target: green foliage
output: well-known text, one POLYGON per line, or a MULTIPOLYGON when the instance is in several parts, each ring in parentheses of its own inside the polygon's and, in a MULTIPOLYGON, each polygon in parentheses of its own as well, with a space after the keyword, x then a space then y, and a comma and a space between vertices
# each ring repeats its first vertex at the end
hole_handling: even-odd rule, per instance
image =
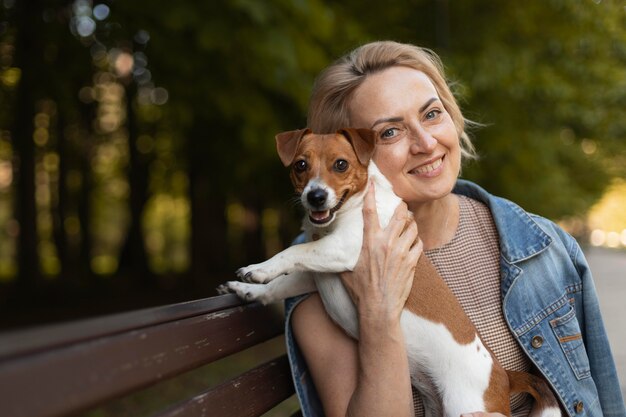
POLYGON ((255 176, 259 181, 256 185, 270 193, 274 192, 272 174, 266 182, 258 173, 268 171, 278 175, 273 137, 277 132, 302 127, 309 93, 314 77, 330 60, 335 51, 328 46, 339 33, 331 10, 321 1, 290 1, 262 2, 240 0, 197 3, 192 7, 186 2, 166 2, 138 1, 116 4, 116 16, 124 21, 124 25, 149 31, 151 38, 147 53, 154 76, 170 91, 170 116, 176 118, 178 128, 188 129, 196 120, 202 120, 212 143, 197 143, 198 149, 217 155, 231 175, 229 189, 237 190, 255 176))
POLYGON ((625 176, 624 138, 626 130, 626 14, 620 1, 587 1, 497 2, 478 0, 463 2, 404 0, 389 4, 355 1, 344 3, 342 13, 358 16, 358 22, 371 39, 393 39, 432 48, 441 56, 458 93, 466 117, 486 125, 473 132, 481 160, 464 169, 465 176, 478 182, 490 191, 512 199, 527 209, 554 218, 583 214, 600 196, 611 176, 625 176))
MULTIPOLYGON (((610 176, 623 175, 623 138, 626 133, 626 22, 622 5, 618 1, 592 2, 553 1, 525 3, 495 3, 478 0, 445 6, 445 2, 423 1, 398 1, 384 5, 379 2, 347 1, 340 5, 318 1, 280 1, 271 3, 240 0, 209 2, 192 7, 182 2, 164 2, 155 8, 144 2, 118 4, 118 13, 134 16, 136 24, 152 33, 150 53, 155 72, 167 85, 178 114, 185 113, 211 121, 211 137, 233 176, 235 190, 254 177, 255 184, 271 194, 279 171, 272 138, 276 132, 303 126, 307 99, 314 76, 329 62, 356 45, 374 39, 396 39, 434 48, 442 56, 451 76, 461 84, 462 104, 467 116, 487 125, 474 133, 482 160, 466 168, 464 175, 538 213, 555 218, 582 214, 601 194, 610 176), (595 146, 593 153, 585 153, 581 146, 583 139, 595 146)), ((276 190, 284 194, 286 185, 276 190)))
POLYGON ((466 95, 468 113, 489 126, 476 132, 476 143, 483 157, 481 162, 470 167, 465 173, 494 192, 507 196, 528 209, 553 218, 582 214, 599 198, 611 175, 625 174, 616 156, 623 153, 626 115, 626 55, 623 50, 626 39, 626 16, 620 2, 572 2, 556 1, 502 4, 490 8, 480 7, 480 2, 465 3, 467 9, 455 11, 459 16, 472 15, 477 19, 458 21, 450 27, 460 29, 450 37, 456 40, 446 55, 455 75, 468 84, 466 95), (479 7, 484 13, 476 13, 479 7))
MULTIPOLYGON (((297 231, 297 221, 285 221, 286 213, 296 213, 289 204, 291 188, 285 171, 276 156, 274 137, 277 132, 303 127, 309 94, 316 74, 333 60, 354 47, 371 40, 392 39, 432 48, 442 56, 466 116, 485 125, 472 133, 482 159, 466 167, 463 175, 478 182, 490 191, 513 200, 529 210, 556 219, 581 215, 598 199, 611 177, 626 176, 626 14, 621 1, 566 1, 517 2, 417 0, 376 1, 347 0, 340 3, 321 0, 217 0, 202 2, 151 0, 107 2, 111 15, 98 22, 94 34, 82 37, 68 30, 73 2, 47 1, 33 36, 41 40, 45 50, 36 51, 50 69, 37 83, 43 99, 54 101, 62 118, 47 149, 61 160, 58 175, 68 175, 64 183, 50 182, 51 205, 49 217, 58 220, 47 240, 51 248, 66 239, 79 257, 97 256, 100 270, 113 271, 130 225, 138 223, 129 207, 133 192, 143 192, 141 227, 152 270, 158 274, 185 272, 193 261, 188 255, 197 226, 191 219, 208 215, 201 211, 217 200, 221 205, 206 224, 205 236, 222 232, 218 240, 229 241, 230 260, 250 262, 240 247, 258 231, 259 243, 275 251, 297 231), (120 90, 118 106, 124 117, 114 134, 97 128, 105 103, 98 98, 98 80, 104 75, 120 90), (147 83, 117 74, 111 63, 118 53, 132 54, 151 74, 147 83), (129 174, 133 168, 147 179, 145 190, 137 190, 129 174), (168 96, 161 104, 148 99, 158 88, 168 96), (118 155, 101 164, 101 155, 118 155), (131 149, 139 150, 133 166, 131 149), (193 204, 203 198, 207 204, 193 204)), ((1 9, 0 42, 0 164, 5 173, 13 160, 18 160, 9 130, 15 118, 15 97, 22 70, 12 61, 18 32, 9 1, 1 9)), ((14 271, 16 226, 15 221, 0 234, 0 271, 14 271)), ((11 221, 13 192, 10 177, 0 184, 0 218, 11 221)))

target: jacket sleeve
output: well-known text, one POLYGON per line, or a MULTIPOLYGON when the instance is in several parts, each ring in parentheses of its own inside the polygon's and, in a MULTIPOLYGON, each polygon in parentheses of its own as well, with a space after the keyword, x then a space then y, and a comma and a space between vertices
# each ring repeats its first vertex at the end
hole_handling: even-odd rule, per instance
POLYGON ((604 417, 626 417, 626 410, 622 396, 616 368, 601 314, 597 293, 590 269, 582 251, 575 239, 561 231, 561 237, 568 246, 569 254, 581 278, 583 289, 583 316, 580 322, 585 339, 585 345, 590 363, 591 374, 597 388, 604 417))

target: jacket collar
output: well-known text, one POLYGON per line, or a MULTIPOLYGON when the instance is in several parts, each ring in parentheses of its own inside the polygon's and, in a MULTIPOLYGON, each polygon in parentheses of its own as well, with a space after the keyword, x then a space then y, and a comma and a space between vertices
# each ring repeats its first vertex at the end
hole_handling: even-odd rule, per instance
POLYGON ((552 243, 552 239, 537 223, 531 216, 520 207, 510 201, 490 194, 479 186, 469 181, 458 179, 453 193, 464 195, 479 201, 488 206, 491 212, 499 235, 501 255, 510 264, 525 260, 539 254, 552 243))

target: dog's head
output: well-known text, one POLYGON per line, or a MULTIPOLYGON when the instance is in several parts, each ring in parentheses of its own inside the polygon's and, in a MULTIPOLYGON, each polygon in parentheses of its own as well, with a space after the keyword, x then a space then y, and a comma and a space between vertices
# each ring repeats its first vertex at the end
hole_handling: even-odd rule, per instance
POLYGON ((296 191, 301 197, 301 203, 307 211, 310 222, 315 226, 324 227, 334 221, 335 215, 352 196, 365 189, 367 182, 367 169, 374 150, 375 136, 371 130, 346 128, 340 130, 333 134, 314 134, 308 129, 280 133, 276 137, 278 155, 285 166, 291 166, 291 179, 296 191))

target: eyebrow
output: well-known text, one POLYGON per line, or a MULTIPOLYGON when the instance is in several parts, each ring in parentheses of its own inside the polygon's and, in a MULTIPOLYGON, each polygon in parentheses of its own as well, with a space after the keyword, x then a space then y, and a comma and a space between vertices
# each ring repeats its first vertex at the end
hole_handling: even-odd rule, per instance
MULTIPOLYGON (((382 118, 377 120, 372 124, 371 128, 381 123, 390 123, 403 121, 405 119, 402 117, 391 117, 387 118, 382 118)), ((433 102, 439 100, 439 98, 437 97, 432 97, 421 107, 420 107, 419 111, 420 113, 427 109, 433 102)))

